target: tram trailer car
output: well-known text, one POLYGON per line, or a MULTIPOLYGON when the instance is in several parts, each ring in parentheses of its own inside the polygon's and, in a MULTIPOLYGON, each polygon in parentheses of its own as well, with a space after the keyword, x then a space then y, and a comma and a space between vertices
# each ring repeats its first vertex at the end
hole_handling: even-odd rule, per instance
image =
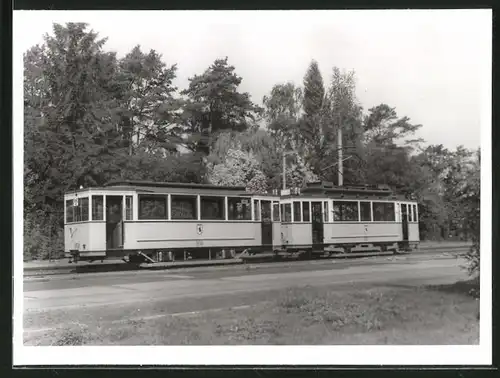
POLYGON ((327 182, 309 183, 301 192, 282 193, 281 202, 283 248, 288 251, 303 251, 313 253, 337 252, 386 251, 410 250, 417 247, 419 243, 418 206, 416 202, 395 196, 387 186, 360 186, 336 187, 327 182))
POLYGON ((279 195, 248 194, 243 187, 227 187, 210 185, 194 184, 124 181, 110 183, 104 187, 80 189, 65 194, 65 256, 76 260, 102 260, 111 257, 128 258, 128 262, 176 260, 190 258, 212 258, 223 255, 228 259, 243 250, 258 251, 275 251, 282 247, 279 207, 279 195))

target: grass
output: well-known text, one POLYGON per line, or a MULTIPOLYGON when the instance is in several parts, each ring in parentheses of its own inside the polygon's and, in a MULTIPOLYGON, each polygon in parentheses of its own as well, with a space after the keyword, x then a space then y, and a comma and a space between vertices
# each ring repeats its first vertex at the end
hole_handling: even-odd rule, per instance
POLYGON ((455 284, 417 288, 378 286, 368 288, 356 286, 347 287, 341 290, 337 287, 307 287, 282 290, 273 295, 273 299, 240 309, 229 309, 176 316, 169 315, 147 319, 151 315, 156 315, 166 311, 158 308, 141 310, 141 318, 135 313, 117 322, 106 319, 87 318, 84 323, 77 323, 41 333, 25 335, 25 343, 31 345, 179 345, 296 344, 364 344, 477 344, 479 340, 479 302, 477 298, 478 281, 468 281, 455 284))

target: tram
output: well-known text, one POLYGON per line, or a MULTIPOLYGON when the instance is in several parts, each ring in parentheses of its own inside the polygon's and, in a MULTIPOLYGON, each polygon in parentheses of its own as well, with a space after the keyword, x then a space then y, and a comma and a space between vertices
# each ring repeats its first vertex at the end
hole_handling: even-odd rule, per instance
POLYGON ((102 260, 109 257, 127 257, 129 262, 144 260, 157 261, 200 258, 233 257, 240 251, 251 248, 255 250, 281 248, 279 213, 279 195, 248 194, 243 187, 230 187, 196 184, 122 181, 110 183, 103 187, 76 190, 65 194, 65 256, 81 260, 102 260))
POLYGON ((132 181, 116 181, 101 187, 75 190, 65 194, 65 256, 76 260, 101 261, 107 258, 121 258, 128 262, 151 262, 196 259, 233 258, 240 252, 306 252, 310 255, 338 252, 347 253, 372 250, 387 251, 411 250, 419 244, 418 209, 417 203, 395 195, 386 187, 364 185, 336 187, 327 182, 311 183, 301 190, 286 190, 265 194, 248 193, 245 188, 197 184, 132 181))
POLYGON ((388 187, 363 185, 340 187, 335 187, 331 183, 319 182, 310 184, 300 191, 290 191, 281 196, 280 206, 283 216, 282 221, 283 245, 285 250, 303 250, 321 254, 327 251, 344 253, 370 251, 389 251, 410 250, 417 247, 419 242, 418 209, 417 203, 395 195, 388 187))

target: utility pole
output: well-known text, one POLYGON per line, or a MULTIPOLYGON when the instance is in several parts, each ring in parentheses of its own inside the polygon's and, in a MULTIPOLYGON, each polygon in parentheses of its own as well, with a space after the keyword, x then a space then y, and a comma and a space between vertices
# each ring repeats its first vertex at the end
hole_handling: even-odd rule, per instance
POLYGON ((343 186, 343 161, 342 140, 342 131, 340 123, 338 126, 338 137, 337 135, 338 141, 338 165, 339 163, 338 172, 338 186, 343 186))
POLYGON ((283 190, 287 189, 286 188, 286 156, 287 156, 294 153, 294 151, 290 151, 286 152, 284 148, 283 150, 282 161, 282 173, 283 177, 282 178, 282 182, 283 190))
POLYGON ((286 188, 286 155, 285 151, 283 151, 282 162, 282 168, 283 172, 282 173, 283 177, 282 178, 282 182, 283 190, 287 189, 286 188))

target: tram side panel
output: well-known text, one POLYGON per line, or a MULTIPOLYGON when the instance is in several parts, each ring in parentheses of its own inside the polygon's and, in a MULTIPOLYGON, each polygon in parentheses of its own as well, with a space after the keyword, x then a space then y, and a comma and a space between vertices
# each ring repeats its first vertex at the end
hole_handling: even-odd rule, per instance
POLYGON ((225 222, 208 222, 200 221, 198 222, 139 222, 125 223, 125 249, 132 250, 165 249, 188 249, 218 247, 242 247, 257 246, 261 244, 261 226, 260 222, 254 222, 250 221, 246 222, 231 223, 225 222))
POLYGON ((290 223, 282 224, 283 242, 284 247, 288 249, 312 248, 312 226, 310 222, 300 223, 296 223, 290 223))
POLYGON ((290 223, 281 223, 280 231, 281 237, 281 243, 283 247, 287 247, 289 243, 289 236, 288 236, 291 225, 290 223))
POLYGON ((93 250, 90 242, 91 228, 91 224, 88 222, 83 222, 81 223, 68 224, 64 226, 65 239, 65 246, 64 250, 66 257, 69 257, 72 251, 88 252, 93 250))
POLYGON ((275 250, 280 249, 283 243, 282 241, 282 237, 281 233, 282 231, 282 227, 280 222, 273 222, 273 250, 275 250))
POLYGON ((414 222, 409 224, 409 242, 415 244, 420 242, 419 231, 419 226, 418 222, 414 222))
POLYGON ((382 243, 393 243, 401 240, 402 236, 401 223, 331 223, 325 224, 325 244, 359 244, 382 243))
POLYGON ((104 252, 106 249, 106 222, 90 222, 89 224, 90 238, 90 242, 91 250, 94 251, 104 252))

